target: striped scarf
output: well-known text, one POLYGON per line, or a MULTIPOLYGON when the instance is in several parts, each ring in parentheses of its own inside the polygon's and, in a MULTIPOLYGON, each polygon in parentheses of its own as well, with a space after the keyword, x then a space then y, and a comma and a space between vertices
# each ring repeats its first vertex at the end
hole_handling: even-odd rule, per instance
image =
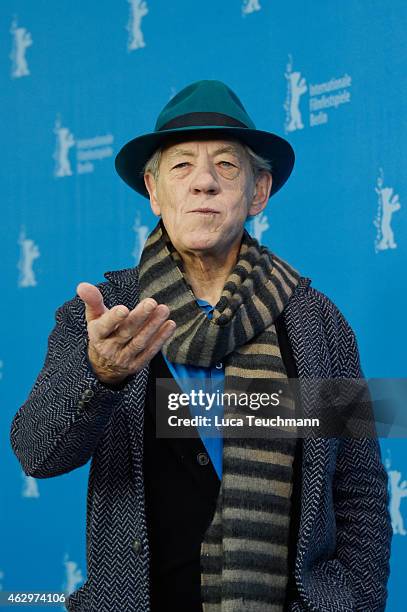
MULTIPOLYGON (((140 299, 152 297, 159 303, 165 303, 170 309, 169 317, 177 323, 174 334, 163 344, 162 351, 171 362, 207 367, 219 361, 225 364, 225 393, 246 388, 267 379, 276 378, 284 390, 278 412, 280 416, 295 416, 295 406, 278 343, 274 321, 284 308, 298 283, 300 274, 287 263, 263 246, 245 230, 236 263, 226 282, 211 319, 202 311, 186 278, 182 259, 174 247, 160 219, 144 245, 139 267, 140 299)), ((288 575, 288 543, 295 437, 273 437, 255 438, 224 437, 222 479, 215 511, 201 544, 201 594, 204 612, 281 612, 284 605, 288 575)), ((242 406, 224 405, 224 418, 235 416, 242 406)), ((270 417, 277 414, 275 407, 269 405, 270 417)), ((255 414, 246 406, 246 413, 255 414)))

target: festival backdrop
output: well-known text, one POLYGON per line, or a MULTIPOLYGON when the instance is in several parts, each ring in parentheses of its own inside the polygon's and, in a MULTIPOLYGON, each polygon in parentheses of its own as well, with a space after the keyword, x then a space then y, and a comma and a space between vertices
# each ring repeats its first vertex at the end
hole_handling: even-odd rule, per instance
MULTIPOLYGON (((327 0, 280 2, 273 0, 176 0, 90 0, 86 2, 3 0, 0 6, 0 55, 2 162, 1 183, 2 227, 1 252, 3 287, 0 363, 2 481, 0 568, 1 591, 75 591, 86 579, 85 523, 88 465, 60 477, 37 480, 24 474, 9 444, 10 420, 24 402, 42 366, 56 308, 75 295, 78 282, 102 283, 104 271, 136 266, 145 238, 157 222, 148 201, 128 188, 114 172, 114 156, 127 139, 152 130, 159 111, 174 94, 192 82, 203 79, 221 79, 237 93, 258 127, 286 136, 296 152, 296 166, 287 184, 246 227, 255 237, 293 265, 336 303, 356 332, 365 377, 405 377, 407 340, 405 279, 407 245, 406 108, 407 13, 404 1, 327 0)), ((387 611, 398 612, 405 607, 404 565, 407 547, 407 452, 405 439, 380 438, 383 460, 389 475, 390 507, 394 531, 387 611)))

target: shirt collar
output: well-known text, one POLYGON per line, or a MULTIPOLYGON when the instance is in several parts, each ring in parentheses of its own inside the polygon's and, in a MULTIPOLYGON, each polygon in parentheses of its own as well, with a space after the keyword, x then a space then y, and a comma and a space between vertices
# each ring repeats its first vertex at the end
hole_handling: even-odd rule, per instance
POLYGON ((212 312, 214 310, 214 306, 212 305, 207 301, 203 299, 196 298, 196 300, 199 306, 204 309, 208 312, 212 312))

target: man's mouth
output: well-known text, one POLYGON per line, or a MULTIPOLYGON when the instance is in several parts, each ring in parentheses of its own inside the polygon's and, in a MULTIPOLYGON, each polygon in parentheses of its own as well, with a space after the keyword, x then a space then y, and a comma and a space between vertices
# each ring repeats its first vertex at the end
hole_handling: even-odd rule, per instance
POLYGON ((200 207, 189 212, 196 212, 206 214, 217 214, 220 212, 216 210, 208 207, 200 207))

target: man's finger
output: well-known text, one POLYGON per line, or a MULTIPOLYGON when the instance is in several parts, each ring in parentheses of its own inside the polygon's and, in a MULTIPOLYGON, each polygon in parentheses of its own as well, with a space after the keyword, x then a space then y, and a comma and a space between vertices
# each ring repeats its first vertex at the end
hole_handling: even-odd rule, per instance
POLYGON ((90 336, 93 342, 108 339, 118 344, 126 344, 133 336, 134 321, 132 318, 131 329, 128 322, 130 315, 136 318, 136 323, 137 327, 141 327, 156 308, 157 304, 155 300, 151 298, 146 298, 141 302, 131 311, 125 306, 121 305, 115 306, 108 310, 91 325, 92 329, 88 328, 90 336))
POLYGON ((163 304, 159 304, 152 298, 147 298, 136 306, 133 310, 129 312, 128 316, 121 327, 121 329, 118 333, 119 336, 125 343, 136 336, 140 335, 140 339, 148 339, 151 335, 169 315, 169 308, 163 304))
POLYGON ((176 328, 176 323, 172 319, 164 322, 154 336, 150 340, 149 344, 142 351, 135 355, 134 365, 137 369, 141 369, 147 363, 156 355, 166 341, 174 332, 176 328))
POLYGON ((109 309, 104 304, 102 294, 96 286, 86 282, 82 282, 78 284, 76 291, 77 295, 85 302, 85 312, 87 323, 98 318, 105 313, 109 309))
POLYGON ((123 326, 123 333, 122 337, 126 338, 125 334, 127 334, 126 344, 124 348, 125 353, 137 353, 143 351, 149 343, 151 338, 163 324, 170 314, 169 308, 163 304, 159 304, 154 310, 147 320, 145 309, 140 315, 135 311, 130 312, 123 326))

